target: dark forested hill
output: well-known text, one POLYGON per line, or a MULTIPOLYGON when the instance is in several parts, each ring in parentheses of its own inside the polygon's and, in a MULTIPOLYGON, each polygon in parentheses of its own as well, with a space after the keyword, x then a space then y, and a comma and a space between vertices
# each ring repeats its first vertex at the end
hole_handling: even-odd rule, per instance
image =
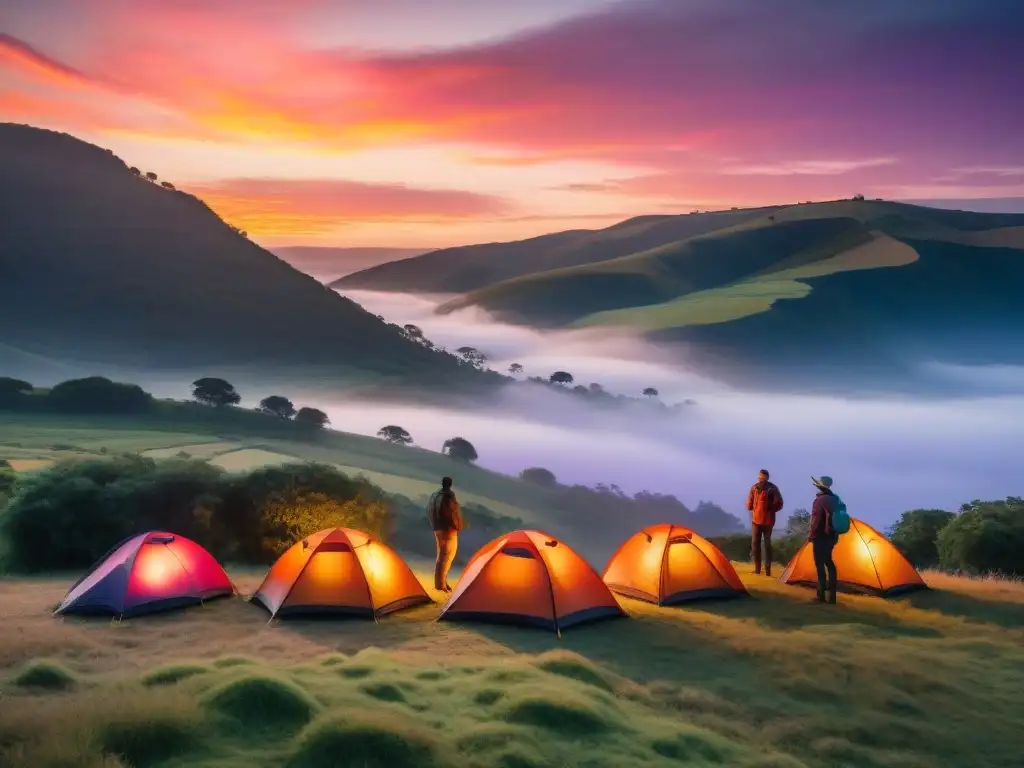
POLYGON ((406 340, 397 330, 240 235, 195 197, 141 178, 112 153, 64 134, 18 125, 0 125, 0 343, 17 354, 53 360, 117 364, 139 369, 192 369, 205 366, 275 366, 301 372, 310 368, 341 380, 389 382, 403 386, 490 386, 500 379, 457 364, 454 359, 406 340))

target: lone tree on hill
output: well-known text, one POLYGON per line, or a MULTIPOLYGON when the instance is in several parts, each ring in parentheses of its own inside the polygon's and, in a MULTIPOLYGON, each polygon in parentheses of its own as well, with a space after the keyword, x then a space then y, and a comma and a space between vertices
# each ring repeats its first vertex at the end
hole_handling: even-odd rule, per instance
POLYGON ((575 381, 573 377, 570 373, 563 371, 556 371, 550 375, 549 379, 550 383, 561 385, 566 385, 571 384, 575 381))
POLYGON ((456 460, 471 463, 478 459, 478 454, 474 446, 468 441, 461 437, 454 437, 444 442, 442 449, 442 453, 456 460))
POLYGON ((216 407, 222 407, 239 404, 241 398, 232 385, 224 379, 207 377, 193 381, 193 398, 200 403, 216 407))
POLYGON ((147 172, 145 175, 146 179, 150 181, 155 183, 158 178, 157 174, 153 172, 147 172))
POLYGON ((165 181, 161 182, 162 187, 169 190, 175 190, 175 188, 173 184, 169 182, 165 181))
POLYGON ((514 376, 521 374, 524 370, 522 365, 518 363, 512 363, 508 368, 509 373, 514 376))
POLYGON ((132 174, 136 176, 141 176, 141 171, 136 167, 132 167, 129 169, 132 174))
POLYGON ((380 438, 388 442, 401 445, 409 445, 413 443, 413 439, 408 431, 401 426, 393 425, 387 425, 378 430, 377 435, 380 438))
POLYGON ((294 423, 300 425, 313 429, 324 429, 330 422, 328 416, 322 411, 318 409, 310 407, 303 407, 299 409, 294 418, 294 423))
POLYGON ((865 198, 863 194, 855 194, 852 199, 855 201, 864 201, 865 198))
POLYGON ((486 355, 472 347, 465 346, 457 349, 456 352, 468 363, 474 367, 479 368, 483 368, 487 361, 486 355))
POLYGON ((260 401, 260 410, 269 415, 273 415, 285 420, 290 419, 296 414, 296 410, 292 402, 284 396, 276 395, 272 395, 267 397, 260 401))
POLYGON ((419 340, 423 338, 424 335, 422 329, 413 324, 405 324, 403 328, 405 335, 411 339, 419 340))
POLYGON ((526 482, 545 488, 552 489, 558 486, 556 477, 550 470, 539 467, 532 467, 523 470, 520 474, 520 479, 526 482))
POLYGON ((651 398, 655 398, 659 396, 659 392, 656 388, 648 387, 642 390, 642 395, 651 398))

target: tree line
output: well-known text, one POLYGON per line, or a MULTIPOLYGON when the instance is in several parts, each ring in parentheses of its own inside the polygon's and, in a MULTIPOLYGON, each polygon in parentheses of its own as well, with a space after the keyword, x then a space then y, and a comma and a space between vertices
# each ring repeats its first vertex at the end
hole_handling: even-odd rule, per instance
MULTIPOLYGON (((0 377, 0 409, 17 410, 39 410, 60 413, 99 414, 145 414, 167 404, 157 400, 137 384, 116 382, 100 375, 63 381, 48 389, 37 388, 28 381, 7 377, 0 377)), ((330 422, 327 415, 320 409, 306 406, 298 408, 286 396, 274 394, 262 399, 255 411, 312 430, 324 429, 330 422)), ((204 377, 193 382, 191 394, 194 403, 220 410, 233 408, 241 402, 241 396, 230 382, 220 378, 204 377)))

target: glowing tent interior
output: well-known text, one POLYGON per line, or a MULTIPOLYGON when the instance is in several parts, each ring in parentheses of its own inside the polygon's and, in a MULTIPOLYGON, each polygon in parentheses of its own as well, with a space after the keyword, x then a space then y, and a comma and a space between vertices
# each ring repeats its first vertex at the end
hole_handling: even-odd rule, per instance
POLYGON ((747 592, 738 575, 726 556, 713 544, 688 528, 667 524, 647 527, 627 539, 610 559, 602 578, 613 592, 660 605, 667 605, 700 599, 745 596, 747 592))
POLYGON ((109 613, 128 616, 199 603, 212 598, 231 594, 235 591, 229 578, 215 558, 200 545, 186 538, 168 532, 148 532, 127 539, 107 552, 70 590, 54 614, 109 613))
MULTIPOLYGON (((862 521, 851 518, 849 531, 841 536, 833 552, 833 559, 836 565, 839 591, 858 592, 882 596, 890 596, 927 587, 923 579, 913 566, 892 543, 876 530, 862 521)), ((811 545, 809 541, 803 545, 789 563, 779 578, 779 583, 817 587, 817 577, 811 545)))
POLYGON ((496 538, 475 553, 440 615, 438 620, 470 620, 529 625, 556 631, 583 622, 626 615, 608 588, 589 564, 565 544, 540 531, 527 530, 509 533, 496 538))
POLYGON ((387 546, 361 531, 345 528, 330 528, 315 533, 296 543, 279 557, 251 599, 271 612, 272 617, 298 613, 330 613, 360 615, 374 618, 410 606, 432 602, 423 587, 404 560, 387 546))

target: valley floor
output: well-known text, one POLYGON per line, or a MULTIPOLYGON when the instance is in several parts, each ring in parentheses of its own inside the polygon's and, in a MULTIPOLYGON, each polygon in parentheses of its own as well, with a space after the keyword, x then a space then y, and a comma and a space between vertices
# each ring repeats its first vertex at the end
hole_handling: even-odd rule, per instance
MULTIPOLYGON (((435 622, 441 602, 372 620, 268 621, 266 612, 235 597, 200 607, 124 621, 56 619, 49 614, 75 577, 0 580, 0 764, 14 768, 152 766, 367 766, 608 767, 721 765, 772 768, 819 767, 1019 766, 1024 710, 1024 584, 928 576, 932 590, 889 601, 844 595, 835 608, 810 603, 811 593, 747 573, 750 565, 738 565, 751 598, 663 609, 623 599, 631 618, 569 628, 561 639, 540 630, 435 622)), ((264 574, 256 569, 231 572, 242 594, 254 591, 264 574)))

